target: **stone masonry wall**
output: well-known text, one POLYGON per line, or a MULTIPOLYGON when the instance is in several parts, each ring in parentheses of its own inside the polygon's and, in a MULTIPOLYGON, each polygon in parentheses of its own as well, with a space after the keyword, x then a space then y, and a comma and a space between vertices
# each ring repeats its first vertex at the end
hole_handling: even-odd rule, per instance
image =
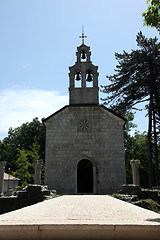
POLYGON ((46 148, 45 183, 49 189, 56 189, 58 194, 77 194, 77 165, 80 160, 87 159, 91 161, 96 168, 94 187, 97 189, 95 193, 104 194, 117 192, 125 182, 125 165, 124 150, 123 127, 123 121, 105 109, 100 106, 69 106, 55 115, 47 119, 45 123, 46 127, 46 148), (80 123, 84 120, 88 121, 88 129, 83 131, 80 127, 80 123))

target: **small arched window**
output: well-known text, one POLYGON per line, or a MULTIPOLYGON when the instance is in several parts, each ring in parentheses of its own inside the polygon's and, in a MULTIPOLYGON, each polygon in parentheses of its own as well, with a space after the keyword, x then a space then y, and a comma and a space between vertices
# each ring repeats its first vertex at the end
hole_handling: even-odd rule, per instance
POLYGON ((86 73, 86 87, 93 87, 93 72, 91 70, 87 70, 86 73))
POLYGON ((81 51, 81 61, 84 61, 82 62, 86 61, 87 58, 86 53, 85 51, 81 51))
POLYGON ((75 74, 75 87, 78 87, 76 88, 81 87, 81 77, 82 79, 81 72, 80 71, 76 71, 75 74))

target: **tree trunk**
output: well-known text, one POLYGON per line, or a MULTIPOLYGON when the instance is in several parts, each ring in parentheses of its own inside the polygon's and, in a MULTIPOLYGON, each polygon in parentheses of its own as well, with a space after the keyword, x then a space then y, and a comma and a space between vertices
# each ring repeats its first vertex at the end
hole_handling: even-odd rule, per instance
POLYGON ((149 188, 152 188, 153 184, 153 173, 152 158, 152 117, 153 101, 153 94, 151 90, 150 95, 149 111, 148 109, 149 116, 148 131, 148 166, 149 182, 149 188))
POLYGON ((159 167, 158 156, 158 152, 157 139, 156 124, 155 110, 154 112, 153 110, 153 121, 154 135, 154 143, 155 157, 154 155, 155 159, 156 173, 156 185, 158 186, 160 185, 159 174, 159 167))

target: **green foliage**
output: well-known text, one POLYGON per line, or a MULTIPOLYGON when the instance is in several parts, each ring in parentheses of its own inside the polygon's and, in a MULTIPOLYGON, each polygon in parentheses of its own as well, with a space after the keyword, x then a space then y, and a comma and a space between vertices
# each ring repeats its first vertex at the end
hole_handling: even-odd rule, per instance
POLYGON ((110 196, 116 198, 120 200, 126 201, 129 202, 125 199, 127 198, 124 198, 124 195, 116 193, 115 193, 110 196))
POLYGON ((31 151, 29 151, 30 155, 31 153, 32 159, 39 160, 40 156, 39 157, 40 149, 40 145, 36 142, 34 142, 31 148, 31 151))
MULTIPOLYGON (((7 162, 6 169, 10 167, 12 171, 16 170, 15 160, 16 161, 18 157, 18 150, 16 149, 23 149, 29 151, 33 150, 32 151, 34 155, 35 153, 34 147, 35 148, 39 147, 38 148, 37 150, 39 158, 38 159, 43 159, 44 161, 45 141, 45 127, 42 122, 39 121, 38 118, 34 118, 32 122, 28 123, 28 122, 23 124, 19 127, 14 129, 10 128, 8 132, 8 137, 4 138, 3 141, 0 141, 0 154, 1 160, 5 160, 7 162)), ((33 156, 35 157, 36 160, 37 156, 33 156)))
POLYGON ((54 197, 57 197, 66 196, 63 194, 61 195, 57 195, 54 197))
POLYGON ((148 187, 148 160, 147 162, 148 154, 147 137, 147 133, 145 132, 140 133, 139 131, 135 131, 134 135, 132 136, 128 135, 126 139, 125 137, 125 153, 126 167, 126 171, 127 183, 130 184, 133 182, 132 177, 132 172, 130 162, 130 160, 135 159, 139 159, 140 161, 140 166, 139 170, 140 174, 140 181, 141 187, 145 187, 144 188, 148 187))
POLYGON ((45 127, 42 122, 39 121, 38 118, 34 118, 32 122, 28 123, 28 122, 23 124, 19 127, 14 129, 10 128, 8 133, 8 137, 4 138, 3 141, 0 141, 0 160, 3 160, 7 162, 6 167, 6 171, 9 167, 15 176, 20 178, 21 180, 21 187, 26 184, 33 183, 33 172, 34 174, 33 162, 34 158, 36 160, 41 159, 43 160, 42 169, 42 183, 44 180, 44 161, 45 139, 45 127))
MULTIPOLYGON (((144 208, 155 212, 160 213, 160 205, 158 203, 151 199, 140 199, 138 200, 140 204, 139 206, 143 207, 144 208)), ((130 195, 124 194, 113 194, 110 196, 126 202, 133 203, 133 205, 135 201, 133 201, 133 199, 130 195)))
POLYGON ((150 26, 151 27, 155 27, 160 33, 160 1, 158 0, 147 0, 148 6, 148 8, 146 12, 142 13, 142 15, 144 18, 144 25, 150 26))
MULTIPOLYGON (((39 143, 33 143, 33 147, 32 145, 30 152, 29 150, 21 149, 17 149, 18 151, 17 157, 18 155, 18 157, 16 161, 15 162, 16 167, 16 171, 12 172, 13 176, 18 177, 20 180, 20 188, 21 188, 29 184, 33 184, 34 182, 34 165, 33 161, 39 159, 39 152, 40 146, 37 144, 39 143)), ((43 165, 43 172, 44 170, 44 163, 43 165)))
POLYGON ((147 188, 148 186, 148 144, 147 133, 145 132, 141 133, 136 131, 133 137, 133 142, 132 155, 134 158, 135 159, 139 159, 140 161, 140 166, 139 170, 140 176, 140 181, 141 187, 147 188))
MULTIPOLYGON (((148 152, 148 157, 149 187, 151 187, 155 184, 159 184, 157 179, 159 179, 158 158, 158 147, 160 147, 160 139, 159 135, 160 121, 160 45, 157 38, 149 39, 142 35, 141 31, 137 36, 137 44, 140 49, 132 50, 130 54, 124 51, 123 50, 123 54, 114 53, 119 64, 115 68, 116 73, 111 76, 107 76, 107 77, 111 83, 107 86, 102 86, 103 92, 107 94, 107 97, 103 99, 105 104, 109 105, 113 109, 119 112, 124 116, 136 107, 138 103, 146 102, 146 108, 148 111, 149 120, 148 137, 148 148, 145 152, 148 152), (154 181, 153 176, 153 171, 157 172, 156 173, 156 182, 154 181), (153 164, 155 160, 156 164, 153 164)), ((137 135, 136 138, 136 144, 132 138, 125 134, 125 138, 128 141, 125 143, 126 151, 126 165, 129 170, 129 158, 134 159, 139 157, 136 151, 133 158, 132 157, 132 149, 134 149, 134 145, 137 144, 137 135)), ((127 178, 130 182, 131 178, 130 170, 127 174, 127 178)), ((144 158, 146 167, 147 163, 146 157, 145 156, 144 158)), ((147 171, 146 174, 147 177, 147 171)))
POLYGON ((137 36, 137 44, 140 48, 136 50, 132 50, 130 54, 124 51, 123 50, 123 54, 115 53, 116 60, 119 62, 115 69, 116 73, 112 76, 107 76, 111 84, 107 86, 102 86, 103 92, 107 94, 107 97, 103 99, 105 104, 110 105, 114 109, 119 110, 124 113, 132 108, 133 109, 136 104, 143 102, 148 102, 150 94, 151 87, 154 93, 154 100, 156 104, 158 110, 160 107, 160 98, 159 94, 160 84, 160 43, 157 43, 158 39, 156 37, 153 39, 148 39, 140 32, 137 36))
POLYGON ((133 122, 134 118, 134 114, 132 113, 127 113, 124 117, 127 121, 124 128, 124 141, 125 153, 125 157, 126 173, 126 179, 127 183, 132 183, 132 174, 130 164, 131 157, 130 159, 130 154, 132 150, 133 145, 132 140, 132 138, 130 134, 131 128, 133 128, 137 127, 133 122))
POLYGON ((126 175, 126 180, 127 184, 132 184, 133 182, 132 175, 132 171, 131 167, 130 160, 135 159, 139 159, 140 161, 140 170, 139 168, 140 175, 140 179, 141 187, 148 187, 148 166, 147 159, 148 155, 147 144, 147 132, 144 131, 144 132, 135 131, 133 135, 130 135, 131 128, 132 129, 137 127, 136 123, 135 125, 134 122, 134 114, 130 112, 123 116, 119 110, 118 112, 119 114, 124 117, 127 121, 124 128, 124 139, 125 155, 126 175))
POLYGON ((146 206, 144 207, 150 210, 155 212, 160 213, 160 205, 158 203, 151 199, 141 199, 143 200, 139 200, 146 206))
POLYGON ((130 160, 135 159, 139 159, 140 161, 140 170, 139 168, 140 173, 140 177, 141 187, 147 187, 148 185, 148 174, 147 153, 148 155, 147 148, 147 134, 144 130, 144 132, 135 131, 133 135, 130 135, 131 128, 132 129, 137 127, 137 125, 133 123, 134 119, 134 114, 130 112, 131 113, 127 113, 124 117, 127 121, 124 131, 124 140, 125 154, 126 174, 126 178, 127 184, 132 184, 133 182, 132 175, 132 171, 131 167, 130 160))
POLYGON ((20 183, 23 187, 30 183, 33 183, 33 179, 34 167, 31 158, 31 153, 29 151, 22 149, 17 149, 18 151, 18 158, 15 162, 17 169, 16 171, 12 172, 12 175, 19 178, 20 179, 20 183))
POLYGON ((123 117, 127 120, 125 121, 127 121, 125 125, 125 130, 127 133, 131 131, 131 129, 135 128, 138 126, 134 123, 133 122, 134 118, 134 114, 131 112, 130 112, 128 113, 123 117))
POLYGON ((119 194, 115 193, 117 194, 113 194, 110 196, 126 202, 132 203, 132 202, 134 198, 135 197, 130 196, 132 195, 124 194, 119 194))

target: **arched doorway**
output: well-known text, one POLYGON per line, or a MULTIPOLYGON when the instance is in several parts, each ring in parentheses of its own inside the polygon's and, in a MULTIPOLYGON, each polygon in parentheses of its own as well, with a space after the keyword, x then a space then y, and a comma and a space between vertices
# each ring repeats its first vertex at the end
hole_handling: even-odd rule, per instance
POLYGON ((84 159, 80 161, 77 166, 77 187, 78 193, 93 193, 93 165, 91 161, 84 159))

